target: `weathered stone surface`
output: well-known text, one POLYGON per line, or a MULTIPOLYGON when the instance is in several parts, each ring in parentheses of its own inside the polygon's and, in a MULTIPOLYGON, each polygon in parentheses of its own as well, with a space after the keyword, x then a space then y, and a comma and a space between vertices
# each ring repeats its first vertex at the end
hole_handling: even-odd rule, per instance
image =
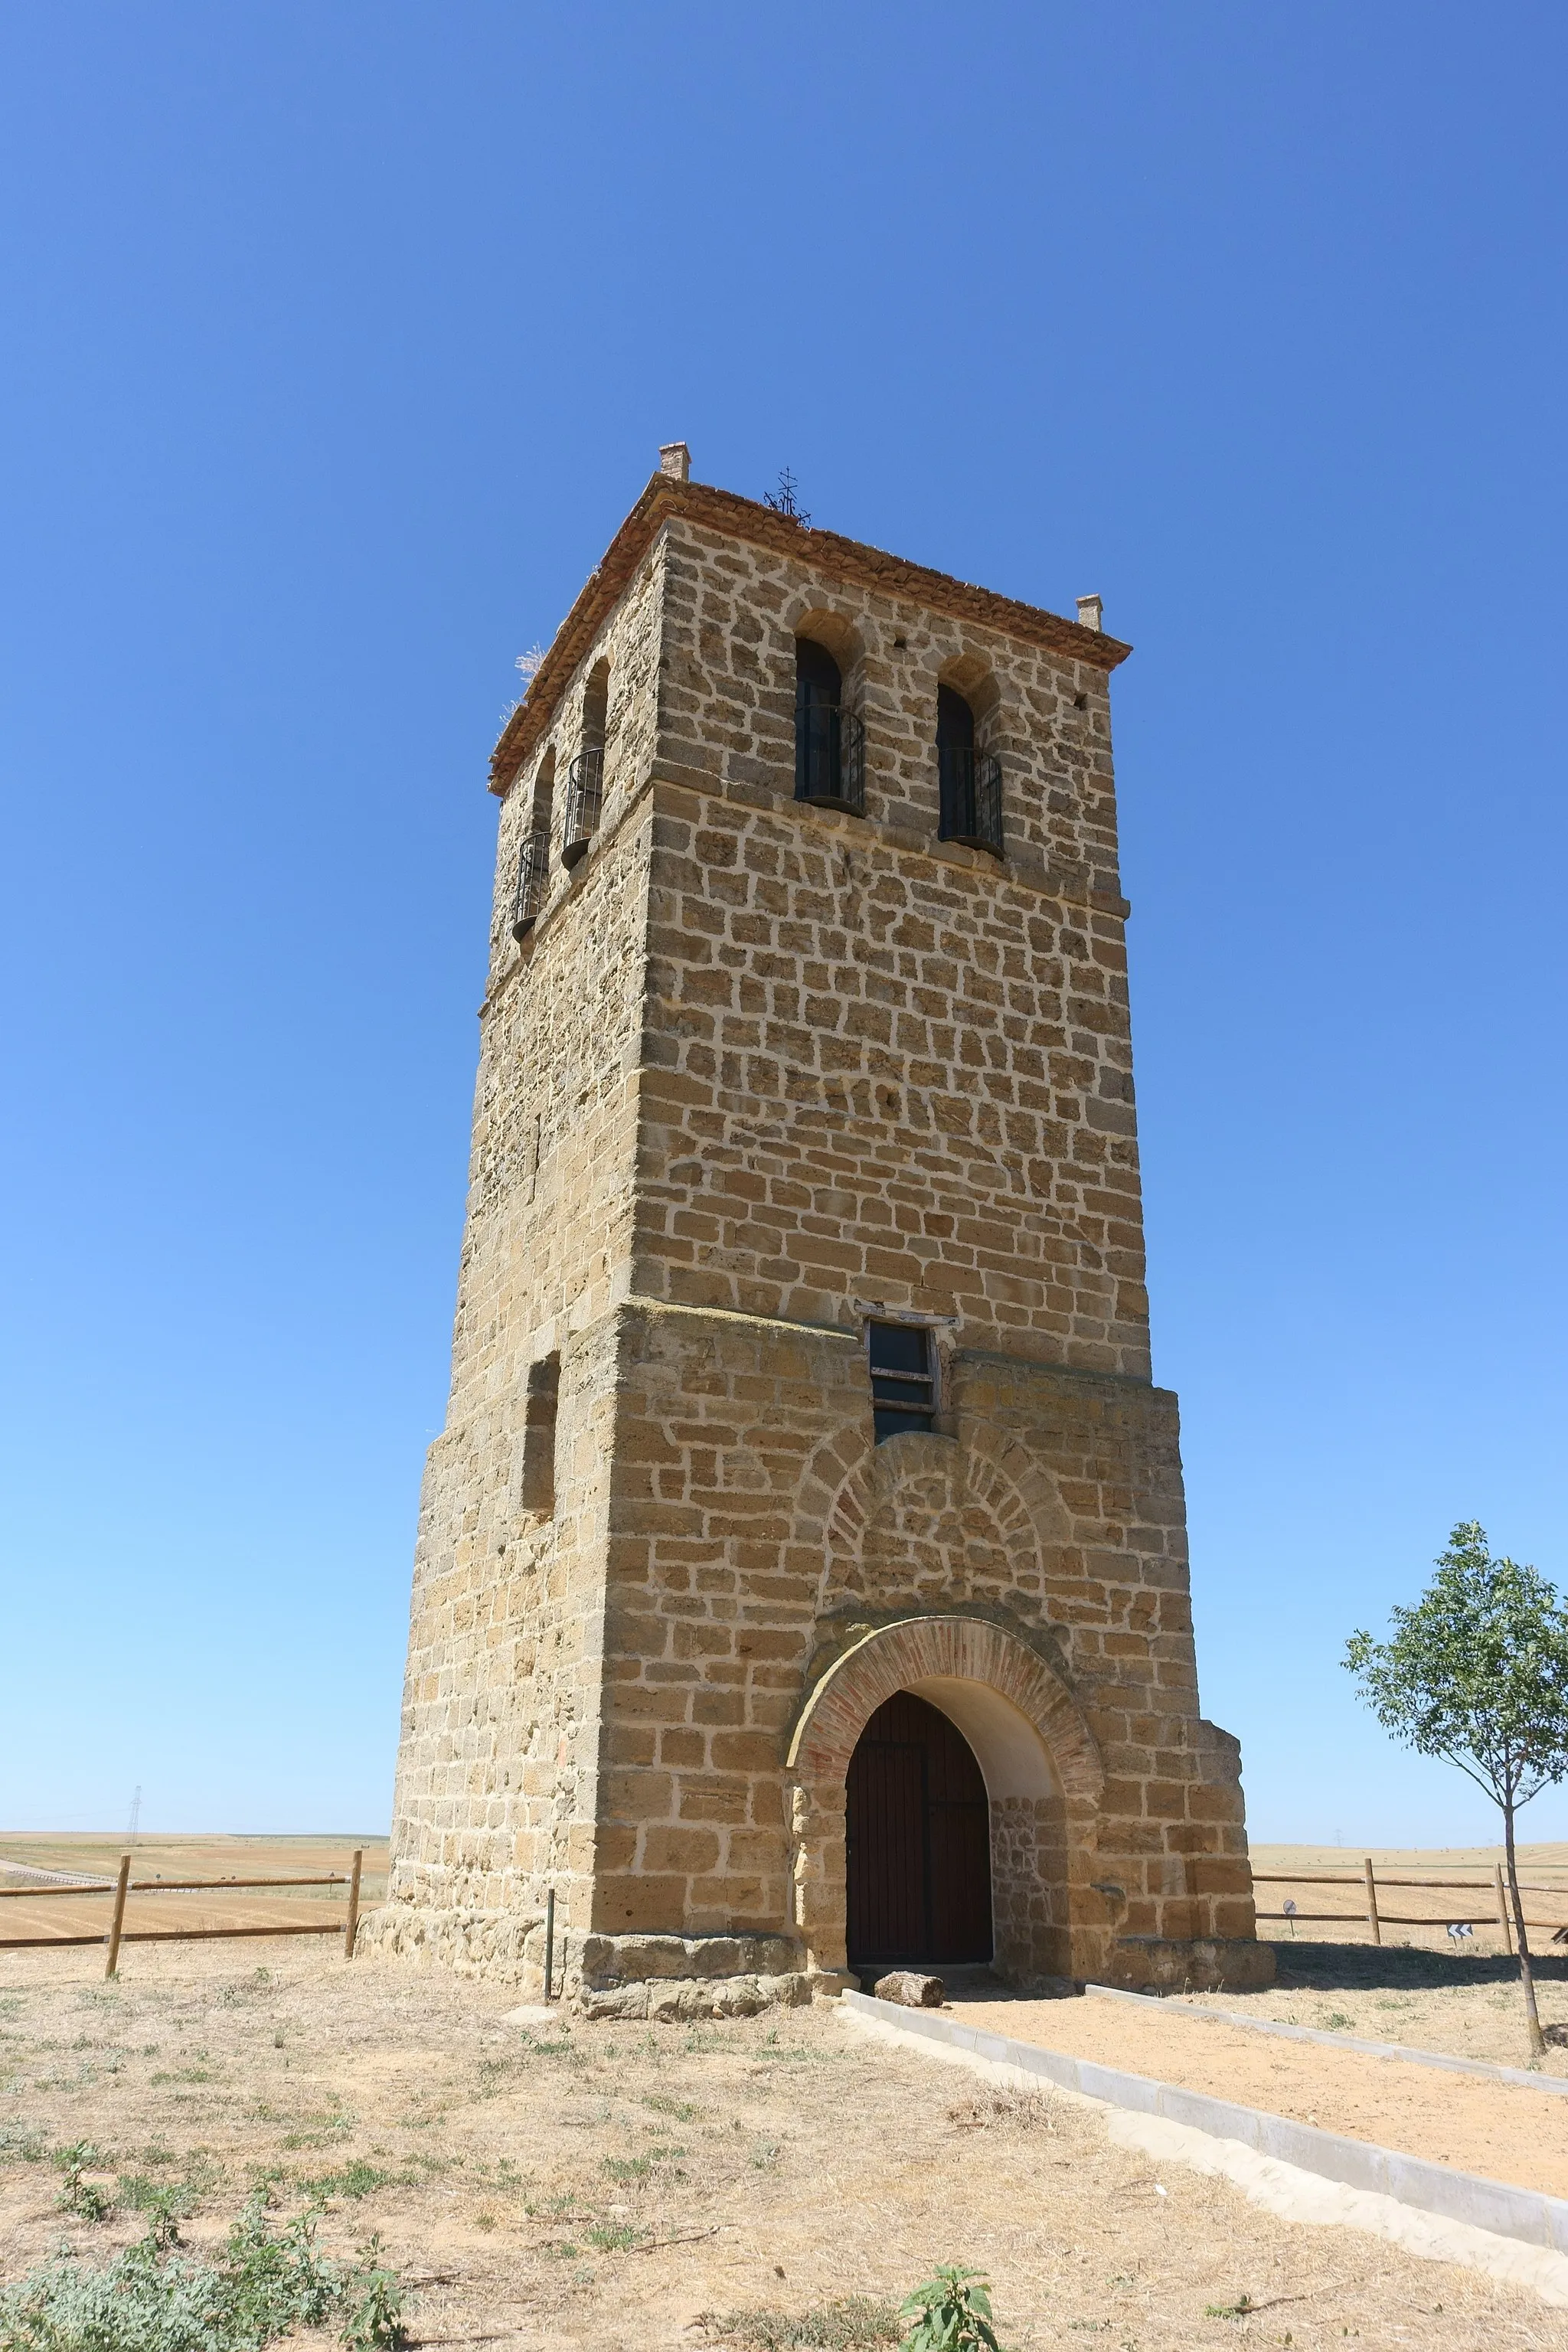
POLYGON ((889 1972, 876 1981, 873 1988, 874 1996, 887 2001, 915 2008, 940 2008, 945 2004, 947 1996, 945 1984, 940 1976, 900 1970, 889 1972))
POLYGON ((755 2015, 773 2006, 794 2007, 812 2000, 816 1980, 801 1972, 782 1975, 747 1974, 691 1981, 671 1977, 629 1982, 601 1990, 584 1985, 572 2003, 578 2013, 590 2020, 627 2019, 668 2023, 698 2019, 755 2015))
POLYGON ((978 1678, 1036 1744, 1035 1778, 989 1774, 996 1964, 1013 1975, 1104 1975, 1144 1945, 1230 1970, 1259 1970, 1236 1744, 1198 1715, 1175 1399, 1152 1386, 1106 666, 1068 625, 1026 625, 1016 608, 970 589, 921 604, 887 559, 816 563, 811 532, 728 535, 700 506, 675 509, 627 572, 504 797, 447 1419, 429 1457, 420 1510, 388 1904, 362 1930, 363 1945, 543 1988, 545 1894, 556 1894, 553 1985, 572 1998, 653 2000, 637 1988, 793 1980, 821 1990, 845 1964, 844 1767, 872 1693, 931 1675, 978 1678), (794 800, 795 632, 832 645, 868 744, 864 817, 794 800), (1004 762, 1004 856, 939 840, 935 712, 939 683, 969 696, 982 746, 1004 762), (863 1326, 868 1312, 921 1318, 938 1334, 937 1428, 874 1445, 863 1326), (568 772, 604 709, 604 808, 585 856, 561 863, 568 772), (552 843, 543 907, 521 947, 510 924, 521 844, 542 830, 552 843))
POLYGON ((1274 1982, 1275 1957, 1272 1947, 1249 1939, 1128 1937, 1116 1940, 1097 1979, 1124 1990, 1191 1991, 1258 1989, 1274 1982))

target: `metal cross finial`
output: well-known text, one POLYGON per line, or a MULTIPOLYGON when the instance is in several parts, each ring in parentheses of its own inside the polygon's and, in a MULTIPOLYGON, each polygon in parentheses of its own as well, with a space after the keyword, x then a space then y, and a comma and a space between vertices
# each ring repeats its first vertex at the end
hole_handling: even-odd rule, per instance
POLYGON ((777 493, 764 493, 764 502, 776 512, 796 520, 805 527, 810 527, 811 515, 798 507, 795 498, 798 484, 791 470, 786 467, 779 472, 777 493))

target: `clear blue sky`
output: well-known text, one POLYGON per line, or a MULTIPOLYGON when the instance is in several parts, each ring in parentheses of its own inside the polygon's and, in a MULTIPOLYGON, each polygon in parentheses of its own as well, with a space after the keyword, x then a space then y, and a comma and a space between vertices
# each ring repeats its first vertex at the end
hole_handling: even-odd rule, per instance
MULTIPOLYGON (((0 754, 8 808, 4 880, 5 1599, 0 1823, 116 1828, 140 1782, 149 1828, 376 1828, 388 1819, 417 1477, 444 1407, 494 826, 483 767, 521 649, 550 635, 668 438, 689 438, 699 478, 756 495, 789 463, 818 522, 1062 611, 1091 589, 1137 651, 1114 681, 1158 1376, 1183 1395, 1204 1703, 1243 1739, 1254 1833, 1385 1841, 1485 1835, 1491 1817, 1456 1773, 1390 1752, 1337 1664, 1345 1634, 1414 1592, 1459 1517, 1568 1585, 1563 1376, 1564 92, 1568 21, 1553 5, 888 6, 234 5, 11 8, 1 20, 0 754)), ((1532 1835, 1568 1835, 1563 1795, 1525 1817, 1532 1835)))

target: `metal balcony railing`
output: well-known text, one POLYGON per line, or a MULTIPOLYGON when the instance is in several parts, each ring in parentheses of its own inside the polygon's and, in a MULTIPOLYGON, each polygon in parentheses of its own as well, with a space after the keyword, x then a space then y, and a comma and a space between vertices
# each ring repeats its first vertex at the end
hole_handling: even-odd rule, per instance
POLYGON ((955 841, 1003 856, 1001 763, 995 756, 975 751, 968 746, 943 745, 939 748, 940 792, 940 837, 955 841))
POLYGON ((863 814, 865 806, 865 730, 860 717, 836 705, 818 703, 797 714, 795 799, 863 814))
POLYGON ((602 814, 604 748, 593 747, 583 750, 572 762, 568 773, 568 787, 561 856, 563 866, 573 867, 586 853, 602 814))
POLYGON ((549 834, 538 831, 524 838, 521 848, 510 935, 520 944, 527 937, 542 908, 548 883, 549 834))

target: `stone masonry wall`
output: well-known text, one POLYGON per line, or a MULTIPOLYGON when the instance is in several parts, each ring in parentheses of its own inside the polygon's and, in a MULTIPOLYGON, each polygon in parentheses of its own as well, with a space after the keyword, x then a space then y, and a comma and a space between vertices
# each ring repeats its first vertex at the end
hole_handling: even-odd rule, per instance
POLYGON ((665 2013, 634 1975, 710 1975, 733 1948, 762 1983, 796 1955, 842 1964, 843 1784, 793 1781, 784 1757, 821 1688, 860 1643, 913 1622, 984 1627, 1071 1733, 1049 1793, 1011 1793, 992 1807, 998 1955, 1017 1976, 1068 1970, 1165 1982, 1254 1928, 1235 1744, 1198 1716, 1174 1400, 1152 1387, 1106 671, 1099 666, 814 570, 811 545, 759 547, 677 516, 659 528, 503 800, 447 1427, 430 1454, 421 1510, 389 1898, 368 1939, 537 1982, 543 1889, 555 1886, 569 1980, 637 2014, 665 2013), (832 646, 868 739, 864 818, 794 803, 794 647, 797 631, 832 646), (1005 861, 937 838, 936 694, 942 682, 964 691, 1004 771, 1005 861), (874 1445, 863 1319, 878 1310, 925 1318, 940 1341, 937 1432, 874 1445), (591 676, 609 664, 605 814, 587 856, 568 874, 559 865, 567 779, 591 676), (510 938, 520 843, 543 821, 550 776, 550 887, 528 940, 510 938), (553 1497, 540 1504, 529 1391, 559 1360, 553 1497))
POLYGON ((434 1948, 463 1965, 519 1967, 552 1883, 567 1928, 576 1891, 592 1885, 599 1734, 604 1549, 614 1403, 613 1328, 605 1318, 630 1259, 648 864, 648 808, 635 788, 651 758, 660 578, 649 562, 584 664, 558 732, 551 901, 524 955, 509 937, 518 847, 547 746, 503 807, 447 1427, 430 1453, 421 1501, 388 1906, 370 1931, 392 1946, 434 1948), (599 658, 611 662, 605 814, 595 854, 567 875, 559 863, 566 767, 581 728, 581 682, 599 658), (521 1486, 529 1372, 554 1353, 560 1359, 554 1511, 530 1508, 521 1486))
MULTIPOLYGON (((1137 1382, 1072 1375, 990 1355, 959 1356, 951 1368, 953 1437, 902 1437, 874 1447, 864 1355, 838 1336, 743 1317, 628 1303, 623 1313, 605 1636, 605 1760, 594 1926, 604 1932, 770 1930, 787 1921, 791 1846, 784 1755, 787 1730, 826 1664, 868 1629, 936 1612, 972 1615, 1017 1634, 1069 1684, 1097 1742, 1107 1775, 1095 1849, 1063 1860, 1058 1823, 1046 1822, 1033 1920, 1017 1930, 1038 1971, 1103 1964, 1114 1937, 1248 1937, 1254 1928, 1239 1794, 1226 1758, 1198 1717, 1173 1399, 1137 1382)), ((1022 1834, 1016 1808, 996 1812, 999 1874, 1026 1911, 1008 1843, 1022 1834)))
POLYGON ((955 623, 937 624, 868 594, 830 593, 800 565, 747 547, 679 544, 667 555, 665 690, 658 769, 643 1150, 634 1286, 640 1293, 806 1319, 838 1320, 870 1301, 952 1318, 957 1338, 1083 1367, 1148 1376, 1148 1341, 1124 951, 1103 675, 955 623), (853 627, 868 737, 866 819, 797 805, 793 800, 794 631, 853 627), (937 840, 935 690, 950 672, 967 677, 1004 761, 1006 860, 937 840))

